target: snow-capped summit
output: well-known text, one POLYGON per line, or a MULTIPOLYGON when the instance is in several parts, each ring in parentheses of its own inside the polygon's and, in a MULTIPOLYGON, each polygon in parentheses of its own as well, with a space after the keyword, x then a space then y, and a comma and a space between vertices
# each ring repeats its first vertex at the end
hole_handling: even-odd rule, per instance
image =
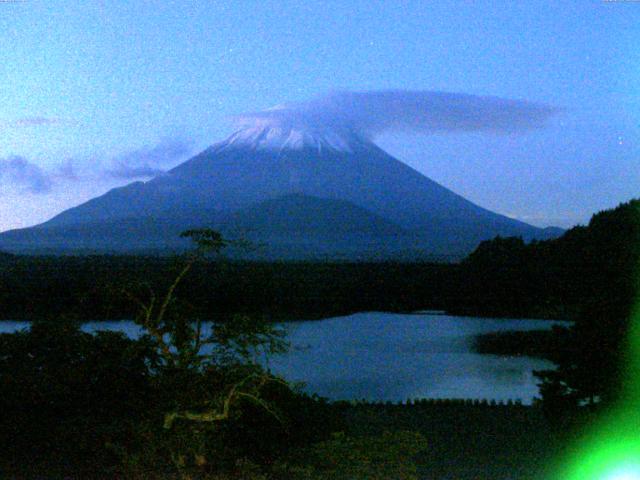
POLYGON ((267 126, 250 126, 240 129, 225 140, 213 146, 213 151, 220 152, 229 149, 244 148, 242 149, 279 151, 288 150, 313 150, 320 153, 338 152, 351 153, 371 147, 371 143, 353 131, 325 128, 327 129, 317 129, 301 127, 265 125, 267 126))

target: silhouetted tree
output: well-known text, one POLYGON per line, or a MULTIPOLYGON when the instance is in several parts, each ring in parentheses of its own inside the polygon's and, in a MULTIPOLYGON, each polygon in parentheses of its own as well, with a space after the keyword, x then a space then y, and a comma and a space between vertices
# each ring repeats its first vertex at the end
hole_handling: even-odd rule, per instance
POLYGON ((578 297, 574 327, 572 327, 569 347, 551 359, 558 365, 556 371, 545 371, 536 373, 542 381, 541 394, 548 411, 553 414, 559 414, 579 406, 609 405, 618 399, 623 387, 624 372, 633 359, 625 357, 632 311, 637 294, 637 275, 640 270, 640 201, 636 200, 595 215, 587 227, 571 231, 557 242, 556 262, 565 262, 567 271, 565 275, 574 276, 573 281, 581 291, 578 297))
POLYGON ((60 320, 56 322, 34 322, 29 330, 0 336, 0 470, 6 476, 23 478, 30 471, 36 476, 45 474, 51 478, 72 474, 90 477, 106 465, 114 465, 115 459, 105 445, 111 442, 126 444, 134 429, 134 425, 145 416, 149 403, 153 403, 154 392, 147 362, 155 356, 148 343, 128 339, 122 333, 102 332, 93 335, 81 331, 76 323, 60 320))
MULTIPOLYGON (((197 247, 186 255, 184 265, 163 295, 158 296, 151 289, 146 300, 130 295, 138 304, 140 309, 135 321, 144 331, 144 340, 154 348, 155 360, 151 367, 159 401, 158 413, 162 416, 146 426, 147 430, 157 441, 159 455, 166 450, 175 468, 185 478, 190 478, 191 471, 206 471, 217 468, 224 462, 225 451, 233 450, 229 435, 224 433, 246 410, 248 404, 256 406, 278 422, 284 422, 284 417, 277 405, 262 393, 273 383, 288 391, 286 382, 264 370, 260 363, 268 355, 284 352, 287 348, 283 331, 270 324, 237 314, 228 322, 203 322, 201 318, 194 318, 182 310, 177 288, 195 264, 209 254, 216 254, 230 244, 219 233, 208 229, 184 231, 182 237, 191 238, 197 247)), ((147 462, 157 463, 152 456, 147 462)))

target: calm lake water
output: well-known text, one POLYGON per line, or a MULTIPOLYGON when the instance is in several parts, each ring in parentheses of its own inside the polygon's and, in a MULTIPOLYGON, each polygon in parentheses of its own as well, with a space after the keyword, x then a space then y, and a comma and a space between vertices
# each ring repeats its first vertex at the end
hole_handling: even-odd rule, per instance
MULTIPOLYGON (((536 320, 514 320, 459 317, 429 313, 404 314, 368 312, 316 321, 290 322, 282 324, 287 332, 292 348, 286 355, 270 358, 269 368, 289 380, 304 382, 306 391, 333 399, 365 399, 373 401, 397 401, 419 398, 471 398, 503 400, 518 399, 529 405, 537 394, 536 380, 532 374, 533 370, 553 368, 551 363, 540 359, 476 354, 470 350, 472 336, 482 333, 513 330, 550 329, 552 325, 567 323, 536 320)), ((83 325, 84 331, 109 330, 122 331, 134 337, 140 334, 140 329, 131 322, 90 322, 83 325)), ((29 327, 29 322, 0 322, 0 333, 29 327)))

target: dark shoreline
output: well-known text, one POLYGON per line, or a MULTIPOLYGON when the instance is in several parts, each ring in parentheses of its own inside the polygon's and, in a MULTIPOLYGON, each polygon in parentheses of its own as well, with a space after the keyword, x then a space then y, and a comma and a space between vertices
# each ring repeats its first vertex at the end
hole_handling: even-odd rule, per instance
MULTIPOLYGON (((224 318, 238 313, 261 317, 271 321, 326 318, 364 311, 408 312, 422 309, 443 310, 453 303, 455 265, 423 263, 399 263, 223 262, 207 261, 196 264, 176 293, 179 300, 190 306, 190 315, 202 318, 224 318)), ((162 257, 105 256, 81 257, 39 257, 17 256, 0 260, 0 319, 22 320, 53 319, 63 316, 80 319, 105 320, 134 318, 139 306, 126 297, 128 291, 142 296, 150 294, 147 286, 159 295, 165 292, 184 263, 184 259, 162 257)))
POLYGON ((514 331, 494 332, 474 336, 472 348, 476 353, 509 356, 524 356, 552 360, 568 348, 570 339, 567 327, 554 326, 551 330, 514 331))
MULTIPOLYGON (((225 318, 237 313, 255 316, 272 321, 314 320, 366 311, 381 311, 397 313, 411 313, 422 310, 437 311, 452 315, 499 318, 527 318, 561 320, 569 318, 562 309, 552 306, 502 304, 499 299, 470 303, 465 288, 465 272, 460 264, 384 262, 380 263, 312 262, 225 262, 206 261, 195 265, 177 292, 178 298, 190 306, 192 315, 202 318, 225 318)), ((137 306, 127 298, 126 291, 148 296, 147 284, 156 293, 164 293, 185 260, 179 258, 163 257, 105 256, 82 257, 26 256, 0 257, 0 320, 56 319, 62 316, 75 319, 110 320, 131 319, 137 314, 137 306)))

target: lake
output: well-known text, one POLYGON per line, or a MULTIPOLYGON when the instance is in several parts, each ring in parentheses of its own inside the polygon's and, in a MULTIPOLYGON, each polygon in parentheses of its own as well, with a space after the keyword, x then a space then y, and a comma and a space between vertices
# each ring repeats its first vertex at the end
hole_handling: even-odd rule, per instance
MULTIPOLYGON (((540 359, 477 354, 471 351, 471 341, 474 335, 498 331, 550 329, 553 324, 568 324, 563 322, 522 319, 494 319, 450 316, 431 312, 407 314, 368 312, 321 320, 282 323, 292 347, 286 355, 271 358, 268 367, 288 380, 305 382, 305 391, 333 399, 364 399, 372 401, 401 401, 418 398, 472 398, 494 400, 519 400, 529 405, 538 392, 533 370, 554 368, 552 363, 540 359)), ((83 325, 84 331, 107 330, 123 331, 134 338, 141 331, 133 322, 121 321, 89 322, 83 325)), ((29 327, 29 322, 0 322, 0 333, 29 327)))

